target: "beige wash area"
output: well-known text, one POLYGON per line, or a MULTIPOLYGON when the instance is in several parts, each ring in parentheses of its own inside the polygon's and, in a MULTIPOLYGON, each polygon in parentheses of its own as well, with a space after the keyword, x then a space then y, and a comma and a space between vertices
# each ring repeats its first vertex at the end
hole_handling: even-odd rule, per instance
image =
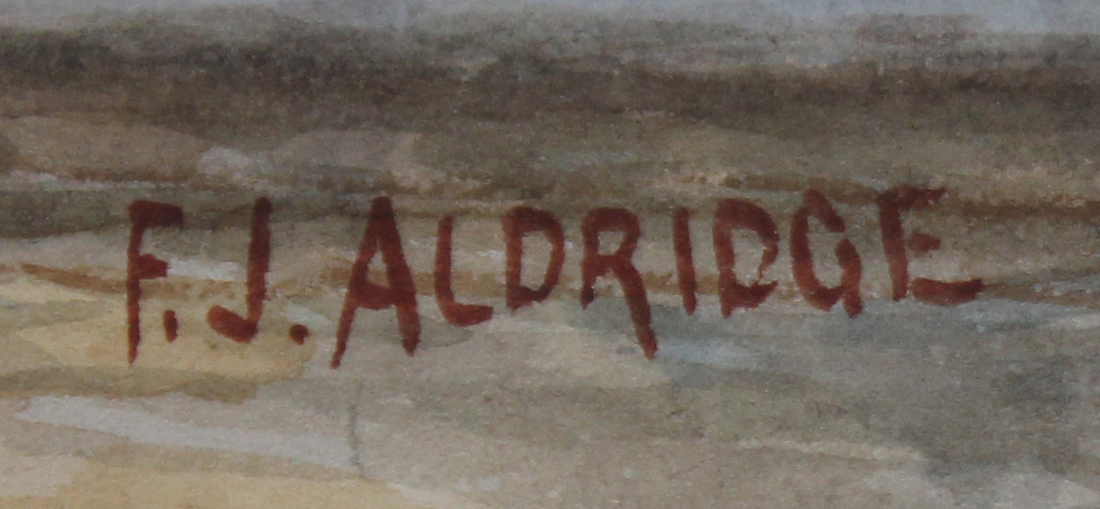
MULTIPOLYGON (((951 11, 930 3, 695 2, 675 5, 298 1, 242 2, 0 2, 0 342, 0 506, 16 508, 286 507, 503 508, 1100 508, 1100 206, 1099 13, 1090 2, 975 2, 951 11), (509 240, 502 217, 526 206, 554 217, 563 232, 560 276, 544 299, 509 309, 509 240), (637 220, 639 237, 628 262, 641 284, 625 292, 621 266, 594 279, 586 306, 585 260, 612 254, 630 235, 598 232, 599 248, 586 254, 585 218, 600 208, 637 220), (816 305, 795 247, 803 237, 822 287, 846 281, 835 247, 845 241, 858 256, 860 311, 816 305), (937 201, 899 213, 910 283, 896 300, 898 267, 884 240, 882 195, 893 189, 944 189, 937 201), (731 266, 723 265, 715 212, 734 199, 763 209, 774 224, 774 262, 764 236, 733 222, 731 266), (457 325, 440 308, 440 221, 453 217, 449 283, 455 302, 491 308, 489 320, 457 325), (936 304, 914 298, 917 279, 983 282, 977 295, 936 304), (740 284, 776 284, 760 306, 721 312, 731 273, 740 284), (160 218, 135 231, 134 202, 178 206, 180 220, 160 218), (802 237, 796 220, 814 190, 844 223, 832 229, 815 208, 802 237), (693 262, 695 310, 684 308, 684 259, 693 262), (370 210, 381 196, 392 206, 393 233, 370 210), (349 308, 349 288, 380 297, 349 308), (142 337, 132 362, 128 356, 135 317, 142 337), (408 353, 411 315, 420 329, 414 356, 408 353), (647 326, 657 342, 652 360, 639 332, 647 326), (256 220, 260 197, 270 200, 270 213, 256 220), (640 291, 650 320, 638 326, 640 291), (366 232, 387 240, 360 247, 366 232), (331 364, 346 331, 340 368, 331 364), (395 245, 409 272, 396 270, 395 245)), ((525 236, 517 284, 536 289, 554 260, 552 237, 535 228, 525 236)))

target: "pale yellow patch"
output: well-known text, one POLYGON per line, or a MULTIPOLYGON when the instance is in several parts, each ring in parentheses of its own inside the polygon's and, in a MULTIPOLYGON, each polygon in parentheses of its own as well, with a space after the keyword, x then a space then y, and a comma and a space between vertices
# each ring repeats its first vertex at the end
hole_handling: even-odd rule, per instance
POLYGON ((0 285, 0 300, 5 300, 22 303, 39 304, 61 301, 83 301, 87 302, 100 300, 93 296, 82 292, 74 291, 62 286, 37 280, 17 279, 0 285))
POLYGON ((232 508, 236 509, 353 508, 392 509, 423 508, 428 506, 416 504, 381 482, 372 480, 312 480, 278 477, 258 477, 222 472, 201 473, 189 472, 163 472, 124 467, 97 466, 83 471, 72 484, 68 485, 60 497, 68 506, 90 509, 102 508, 121 509, 232 508))
MULTIPOLYGON (((134 368, 164 369, 190 373, 200 376, 213 374, 237 378, 269 380, 291 378, 300 374, 303 363, 311 357, 315 349, 315 342, 298 345, 291 341, 287 333, 288 326, 277 306, 270 306, 270 315, 266 311, 260 333, 250 344, 240 344, 219 335, 205 324, 206 305, 178 302, 171 304, 149 300, 143 301, 142 324, 143 338, 134 368), (180 324, 179 336, 175 342, 167 342, 158 316, 162 309, 175 307, 180 324)), ((58 366, 110 368, 129 370, 127 355, 127 316, 123 299, 112 297, 112 311, 92 319, 22 329, 13 334, 14 339, 27 341, 53 356, 58 366)))

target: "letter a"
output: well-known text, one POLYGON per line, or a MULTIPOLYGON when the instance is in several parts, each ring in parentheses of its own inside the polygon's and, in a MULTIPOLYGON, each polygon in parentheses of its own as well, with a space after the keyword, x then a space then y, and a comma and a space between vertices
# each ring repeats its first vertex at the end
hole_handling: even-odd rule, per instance
POLYGON ((395 306, 399 328, 403 337, 403 345, 409 356, 413 355, 418 344, 421 328, 417 309, 416 292, 412 276, 404 256, 391 202, 388 197, 377 197, 372 203, 368 221, 356 260, 353 266, 337 331, 337 346, 330 365, 334 369, 339 367, 346 348, 355 314, 359 308, 379 310, 395 306), (386 277, 389 288, 368 281, 370 266, 376 251, 381 251, 382 260, 386 267, 386 277))

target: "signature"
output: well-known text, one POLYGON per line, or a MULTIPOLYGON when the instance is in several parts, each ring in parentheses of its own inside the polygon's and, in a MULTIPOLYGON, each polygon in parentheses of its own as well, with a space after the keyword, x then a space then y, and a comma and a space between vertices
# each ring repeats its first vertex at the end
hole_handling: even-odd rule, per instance
MULTIPOLYGON (((356 313, 361 309, 395 311, 404 349, 411 357, 420 342, 421 327, 414 280, 405 257, 391 199, 383 196, 374 199, 347 286, 336 334, 336 348, 329 365, 337 369, 347 348, 356 313), (385 265, 385 285, 367 280, 373 263, 385 265)), ((779 283, 763 283, 767 269, 779 258, 780 236, 774 218, 760 206, 744 200, 724 199, 719 202, 713 217, 713 245, 718 271, 718 295, 723 315, 728 318, 734 309, 753 309, 766 301, 779 283), (764 249, 753 281, 738 281, 732 234, 739 229, 755 235, 764 249)), ((624 208, 594 208, 587 212, 580 226, 583 243, 581 305, 586 308, 595 298, 594 286, 600 278, 613 277, 621 284, 638 342, 647 358, 655 358, 659 343, 651 325, 651 312, 641 275, 632 260, 642 233, 637 215, 624 208), (607 255, 599 244, 602 232, 622 233, 618 246, 607 255)), ((889 269, 892 299, 896 301, 911 296, 919 301, 948 307, 974 300, 984 287, 981 279, 946 281, 909 276, 909 256, 925 254, 940 249, 940 239, 921 232, 905 232, 902 215, 935 205, 947 191, 900 185, 879 195, 876 200, 882 245, 889 269)), ((565 259, 565 235, 560 223, 551 213, 527 206, 516 206, 501 217, 506 246, 505 287, 506 306, 513 311, 546 300, 559 282, 565 259), (550 245, 550 256, 539 287, 533 288, 521 283, 525 240, 540 233, 550 245)), ((839 283, 828 287, 817 278, 809 236, 811 218, 831 233, 845 234, 846 223, 823 194, 811 188, 803 194, 801 206, 791 215, 789 246, 794 281, 802 297, 814 308, 827 312, 840 303, 850 318, 863 312, 861 295, 862 259, 850 239, 841 236, 833 249, 841 275, 839 283)), ((167 277, 169 263, 141 250, 143 239, 148 229, 179 227, 184 223, 183 209, 176 205, 137 199, 128 207, 131 225, 127 255, 127 283, 128 357, 131 365, 137 358, 141 341, 141 280, 167 277)), ((248 344, 258 333, 266 297, 271 245, 270 217, 274 207, 268 198, 260 197, 253 205, 248 257, 246 311, 244 316, 217 304, 209 309, 205 321, 219 335, 248 344)), ((446 322, 463 328, 491 320, 495 310, 490 306, 459 303, 452 288, 452 240, 454 216, 439 219, 433 276, 434 297, 446 322)), ((688 209, 678 208, 673 211, 673 239, 679 292, 685 312, 693 314, 697 305, 697 287, 688 209)), ((174 311, 167 310, 162 319, 167 341, 175 341, 179 325, 174 311)), ((302 345, 311 333, 305 326, 295 324, 287 331, 291 340, 302 345)))

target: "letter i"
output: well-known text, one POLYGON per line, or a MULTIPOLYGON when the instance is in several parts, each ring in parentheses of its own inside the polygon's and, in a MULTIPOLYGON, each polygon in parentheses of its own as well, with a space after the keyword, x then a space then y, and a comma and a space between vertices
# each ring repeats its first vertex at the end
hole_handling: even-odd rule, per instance
POLYGON ((677 270, 679 288, 684 308, 688 315, 693 315, 697 305, 697 282, 693 259, 693 250, 691 242, 690 223, 690 211, 685 208, 678 208, 674 211, 673 222, 673 239, 677 270))

